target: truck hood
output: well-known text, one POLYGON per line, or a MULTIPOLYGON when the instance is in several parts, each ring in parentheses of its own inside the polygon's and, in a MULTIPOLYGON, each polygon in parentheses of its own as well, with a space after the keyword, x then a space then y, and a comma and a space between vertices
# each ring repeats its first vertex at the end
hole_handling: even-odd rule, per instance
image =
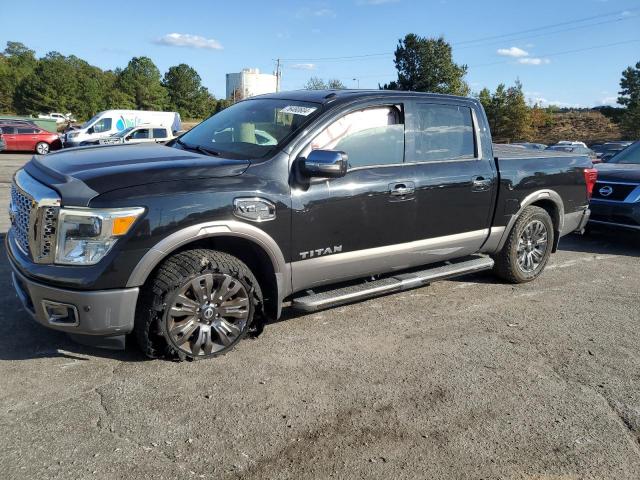
POLYGON ((250 164, 249 160, 239 160, 208 156, 193 152, 161 145, 155 144, 131 144, 83 147, 60 151, 46 156, 35 155, 24 168, 31 176, 57 190, 60 194, 65 205, 87 205, 93 197, 106 192, 123 188, 160 182, 201 178, 218 178, 239 175, 243 173, 250 164))
POLYGON ((640 165, 632 164, 623 164, 603 163, 596 166, 598 173, 598 181, 616 181, 623 182, 640 183, 640 165))

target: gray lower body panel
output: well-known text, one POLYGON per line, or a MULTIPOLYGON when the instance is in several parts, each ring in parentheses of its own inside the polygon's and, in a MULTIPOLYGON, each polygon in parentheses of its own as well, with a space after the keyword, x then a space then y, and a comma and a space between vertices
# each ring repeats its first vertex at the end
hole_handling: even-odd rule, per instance
POLYGON ((114 290, 92 291, 79 291, 56 288, 33 281, 23 276, 14 267, 12 276, 15 289, 25 308, 38 323, 53 329, 79 335, 89 335, 110 336, 127 334, 133 330, 135 312, 139 289, 133 288, 114 290), (68 317, 61 318, 60 312, 68 312, 68 317))

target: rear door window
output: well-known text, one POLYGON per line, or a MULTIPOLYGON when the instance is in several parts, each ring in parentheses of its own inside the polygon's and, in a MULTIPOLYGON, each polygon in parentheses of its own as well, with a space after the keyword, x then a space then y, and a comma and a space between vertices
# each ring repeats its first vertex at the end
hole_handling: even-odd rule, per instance
POLYGON ((167 130, 165 129, 153 129, 153 138, 156 139, 165 139, 168 137, 167 130))
POLYGON ((415 131, 413 132, 415 141, 415 162, 425 162, 472 159, 476 158, 476 149, 472 113, 470 108, 465 106, 419 103, 415 107, 415 131))
POLYGON ((33 134, 37 133, 37 130, 33 128, 18 128, 17 131, 18 134, 33 134))

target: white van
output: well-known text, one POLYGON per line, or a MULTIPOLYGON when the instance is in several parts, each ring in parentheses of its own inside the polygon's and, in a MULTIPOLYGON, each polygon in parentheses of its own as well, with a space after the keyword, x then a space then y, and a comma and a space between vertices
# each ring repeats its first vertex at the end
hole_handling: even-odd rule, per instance
POLYGON ((181 119, 179 113, 175 112, 145 111, 127 110, 108 110, 99 113, 85 123, 78 129, 67 133, 64 137, 64 147, 71 147, 79 146, 82 142, 91 141, 95 141, 109 136, 140 124, 152 124, 165 127, 170 128, 171 132, 177 132, 181 130, 181 119))

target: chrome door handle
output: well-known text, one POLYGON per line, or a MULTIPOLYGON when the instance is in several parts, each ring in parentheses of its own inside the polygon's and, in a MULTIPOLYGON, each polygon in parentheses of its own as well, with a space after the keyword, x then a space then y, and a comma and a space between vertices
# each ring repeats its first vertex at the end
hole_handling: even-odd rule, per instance
POLYGON ((415 188, 413 182, 401 182, 403 183, 390 184, 390 194, 393 196, 397 196, 401 197, 404 196, 409 195, 415 192, 415 188))
POLYGON ((492 178, 485 178, 481 176, 472 178, 472 187, 473 191, 480 192, 489 190, 493 182, 492 178))

